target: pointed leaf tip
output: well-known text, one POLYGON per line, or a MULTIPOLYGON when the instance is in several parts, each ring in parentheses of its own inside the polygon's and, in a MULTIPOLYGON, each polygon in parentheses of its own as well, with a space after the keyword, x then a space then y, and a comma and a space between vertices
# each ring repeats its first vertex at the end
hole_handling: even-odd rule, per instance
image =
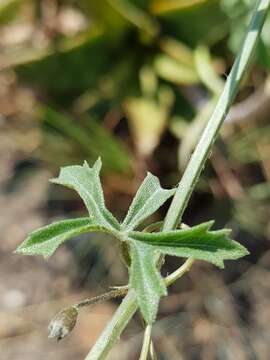
POLYGON ((99 225, 109 229, 114 229, 119 230, 120 226, 118 222, 106 207, 102 188, 99 175, 102 164, 100 157, 91 169, 85 160, 83 166, 77 165, 61 168, 58 178, 52 179, 51 183, 59 184, 75 190, 80 195, 84 202, 91 218, 93 218, 99 225))
POLYGON ((160 184, 159 179, 155 176, 148 172, 144 180, 140 186, 131 204, 125 219, 122 224, 122 228, 126 230, 132 230, 142 223, 146 219, 156 211, 175 193, 175 189, 163 189, 160 184))
POLYGON ((77 218, 79 219, 64 220, 57 222, 51 224, 34 231, 30 233, 26 240, 14 251, 18 254, 29 255, 41 255, 46 258, 50 257, 62 243, 72 237, 77 236, 82 233, 93 231, 105 231, 105 229, 101 227, 97 224, 93 222, 90 218, 77 218))
POLYGON ((164 254, 173 256, 186 257, 208 261, 219 267, 224 267, 223 260, 235 260, 248 254, 247 249, 236 241, 230 239, 229 236, 230 230, 225 229, 214 231, 209 231, 210 227, 213 222, 208 222, 193 227, 181 230, 177 230, 166 232, 147 233, 139 232, 129 232, 129 239, 132 241, 138 241, 150 245, 155 249, 164 254))
POLYGON ((85 160, 84 159, 83 166, 89 169, 91 169, 87 161, 85 160))

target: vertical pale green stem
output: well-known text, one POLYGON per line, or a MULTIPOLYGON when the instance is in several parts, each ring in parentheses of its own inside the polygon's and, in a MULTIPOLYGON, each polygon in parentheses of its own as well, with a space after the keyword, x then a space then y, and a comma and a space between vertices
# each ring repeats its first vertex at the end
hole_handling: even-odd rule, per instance
MULTIPOLYGON (((219 130, 225 118, 239 88, 241 80, 246 72, 251 59, 263 25, 270 2, 270 0, 261 0, 257 2, 254 14, 249 26, 243 46, 236 59, 216 107, 209 121, 195 150, 183 176, 165 219, 164 230, 170 230, 176 227, 181 219, 190 197, 198 180, 200 174, 211 151, 211 148, 217 136, 219 130)), ((119 307, 115 314, 86 358, 86 360, 100 360, 105 359, 111 348, 118 340, 123 330, 137 309, 136 297, 134 292, 130 291, 119 307)), ((187 268, 191 264, 187 263, 187 268)), ((179 278, 176 275, 175 279, 179 278)))
POLYGON ((151 337, 152 325, 147 325, 145 329, 144 335, 143 344, 139 360, 147 360, 150 347, 151 341, 151 337))
POLYGON ((105 359, 113 345, 118 341, 120 335, 130 320, 133 316, 137 309, 137 304, 136 297, 134 291, 129 291, 128 293, 116 311, 114 315, 95 344, 92 348, 90 352, 84 360, 101 360, 105 359))
POLYGON ((226 116, 239 88, 242 79, 248 68, 261 31, 263 26, 269 5, 270 0, 262 0, 257 2, 257 4, 254 15, 250 23, 248 31, 241 50, 238 54, 224 87, 223 91, 219 99, 215 109, 191 158, 184 173, 165 219, 164 230, 170 230, 176 227, 181 219, 185 209, 207 159, 210 155, 212 146, 218 134, 218 132, 226 116))
POLYGON ((157 360, 157 356, 154 346, 153 341, 151 341, 150 348, 150 353, 149 351, 150 359, 153 360, 157 360))

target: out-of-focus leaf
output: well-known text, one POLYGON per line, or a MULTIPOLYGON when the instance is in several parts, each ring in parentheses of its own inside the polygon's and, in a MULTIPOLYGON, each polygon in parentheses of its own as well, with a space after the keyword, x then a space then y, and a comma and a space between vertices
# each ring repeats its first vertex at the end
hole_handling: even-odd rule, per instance
POLYGON ((209 90, 213 92, 213 94, 218 95, 220 94, 223 88, 224 84, 223 80, 220 78, 214 69, 213 65, 211 62, 210 54, 209 49, 205 46, 200 45, 196 48, 194 53, 195 65, 200 78, 203 83, 209 90))
POLYGON ((101 75, 108 73, 111 66, 110 56, 112 48, 102 30, 95 28, 88 34, 83 34, 72 39, 64 40, 59 43, 56 50, 51 47, 47 49, 38 50, 36 54, 32 49, 29 55, 27 51, 20 60, 20 56, 16 55, 13 66, 17 64, 16 69, 17 74, 25 81, 31 81, 31 83, 40 87, 45 91, 49 91, 51 96, 58 100, 64 95, 68 94, 69 103, 72 97, 79 96, 82 92, 95 87, 101 75))
POLYGON ((163 37, 160 41, 159 46, 160 44, 160 47, 163 51, 165 53, 179 62, 186 66, 191 67, 195 70, 194 58, 192 50, 187 46, 183 43, 173 38, 167 37, 163 37))
POLYGON ((168 12, 177 11, 181 11, 191 9, 199 5, 204 5, 212 1, 210 0, 152 0, 152 4, 151 5, 152 11, 156 14, 162 14, 168 12))
MULTIPOLYGON (((228 147, 229 155, 231 158, 246 164, 258 161, 259 157, 258 148, 258 143, 269 143, 270 130, 270 126, 268 125, 266 126, 253 128, 251 129, 247 129, 241 133, 236 134, 232 137, 228 143, 228 147)), ((269 159, 268 153, 265 154, 265 159, 269 159)))
POLYGON ((188 131, 189 125, 186 119, 186 118, 179 116, 173 116, 170 120, 170 130, 175 137, 179 139, 182 139, 187 131, 188 131))
POLYGON ((257 51, 258 60, 259 64, 265 68, 269 71, 270 69, 270 51, 262 39, 260 39, 258 44, 257 51))
MULTIPOLYGON (((265 22, 262 32, 261 37, 263 41, 268 48, 270 47, 270 18, 269 13, 268 15, 265 22)), ((253 6, 253 2, 252 5, 250 6, 253 6)))
MULTIPOLYGON (((53 110, 47 107, 40 107, 38 115, 46 125, 58 130, 60 141, 69 143, 67 151, 70 147, 70 141, 73 141, 73 151, 77 148, 77 159, 82 160, 86 158, 94 161, 98 156, 102 157, 104 163, 105 171, 112 172, 128 173, 131 172, 131 156, 126 148, 104 128, 98 123, 92 119, 87 119, 86 124, 82 125, 77 121, 73 120, 64 114, 53 110)), ((48 140, 50 140, 50 134, 48 131, 48 140)), ((47 161, 51 159, 46 156, 47 161)), ((55 140, 56 135, 54 137, 55 140)))
POLYGON ((126 231, 129 231, 135 228, 162 206, 166 200, 167 200, 175 193, 175 189, 167 190, 162 188, 158 178, 150 173, 149 172, 141 185, 138 190, 134 198, 126 216, 122 224, 122 228, 126 231))
POLYGON ((101 24, 105 26, 110 28, 110 31, 114 30, 115 34, 123 31, 128 24, 127 20, 117 11, 115 10, 107 0, 97 1, 79 0, 79 4, 85 13, 89 15, 89 17, 93 19, 95 23, 101 24))
POLYGON ((0 25, 3 25, 8 23, 15 18, 17 14, 18 14, 22 4, 22 1, 20 0, 1 0, 0 5, 0 25))
POLYGON ((227 43, 229 48, 232 52, 236 53, 241 45, 245 35, 246 27, 248 23, 248 15, 250 10, 254 3, 253 1, 225 0, 221 0, 220 5, 222 9, 226 14, 229 20, 228 22, 229 26, 228 31, 229 34, 227 43))
POLYGON ((90 218, 95 221, 96 224, 107 229, 119 229, 120 227, 118 222, 105 206, 105 204, 102 187, 100 181, 100 172, 102 164, 100 159, 97 160, 92 168, 85 162, 83 166, 69 166, 62 168, 58 177, 59 178, 52 179, 51 182, 68 187, 75 190, 83 200, 89 213, 90 218))
POLYGON ((110 5, 120 14, 127 20, 132 24, 139 28, 141 30, 145 32, 149 35, 153 37, 157 35, 159 29, 158 24, 154 19, 150 17, 150 15, 132 4, 132 2, 123 0, 107 0, 110 5))
POLYGON ((161 54, 156 57, 154 64, 155 68, 158 75, 163 79, 178 85, 181 84, 195 84, 199 82, 199 78, 195 69, 180 62, 165 54, 161 54))
POLYGON ((108 72, 101 76, 98 81, 95 88, 91 88, 85 92, 82 93, 74 102, 73 108, 76 113, 82 113, 91 110, 95 117, 100 116, 104 116, 104 112, 110 112, 113 107, 119 107, 119 103, 126 97, 137 93, 138 88, 137 58, 131 48, 125 52, 125 57, 119 57, 115 63, 112 63, 108 72), (103 109, 100 113, 97 109, 103 109))
POLYGON ((158 84, 158 80, 156 74, 151 67, 146 65, 141 70, 139 74, 140 78, 140 82, 143 95, 146 97, 154 97, 157 90, 158 84))
POLYGON ((152 246, 152 251, 157 250, 164 254, 182 257, 188 257, 208 261, 221 268, 225 267, 223 261, 229 259, 237 259, 248 254, 248 251, 241 245, 228 237, 230 230, 226 229, 215 231, 209 231, 213 224, 213 220, 191 228, 180 230, 176 230, 168 232, 151 233, 139 232, 131 232, 128 234, 130 241, 138 241, 152 246))
POLYGON ((168 89, 163 88, 159 97, 163 101, 158 103, 157 101, 151 98, 129 98, 125 101, 124 106, 132 133, 134 137, 135 143, 139 153, 144 157, 146 157, 150 155, 158 144, 161 136, 165 128, 169 113, 173 100, 173 93, 168 89))
POLYGON ((110 33, 112 31, 119 34, 129 26, 132 25, 136 27, 147 34, 152 37, 156 35, 158 31, 158 23, 147 14, 141 7, 137 7, 135 3, 131 1, 119 0, 91 1, 79 0, 84 9, 88 12, 90 16, 110 29, 110 33))
POLYGON ((264 200, 270 198, 270 182, 263 182, 265 183, 261 183, 254 185, 250 188, 249 188, 248 192, 251 198, 255 200, 264 200))
POLYGON ((63 242, 73 237, 86 232, 97 231, 107 231, 95 223, 89 218, 77 218, 79 219, 66 220, 60 221, 41 228, 37 230, 30 233, 26 240, 16 249, 16 253, 27 255, 42 255, 46 258, 50 257, 63 242))
POLYGON ((250 198, 246 198, 242 200, 235 203, 232 214, 234 219, 238 226, 239 226, 251 233, 256 235, 260 237, 262 233, 264 233, 269 224, 270 211, 269 210, 269 200, 264 201, 260 200, 255 200, 250 198), (254 209, 256 209, 256 216, 254 216, 254 209))
POLYGON ((233 26, 228 39, 228 46, 230 50, 234 53, 236 53, 241 45, 244 38, 246 29, 245 23, 243 20, 243 23, 240 22, 234 26, 233 26))
POLYGON ((48 59, 55 54, 64 54, 77 49, 80 50, 83 45, 95 40, 103 36, 104 30, 100 27, 96 27, 88 31, 74 35, 73 37, 67 37, 63 38, 57 42, 57 47, 56 45, 39 48, 40 47, 30 48, 24 48, 19 51, 11 52, 6 54, 8 66, 17 67, 20 69, 20 66, 29 66, 34 63, 40 61, 48 59))
POLYGON ((151 3, 150 11, 162 19, 164 32, 168 31, 173 34, 178 39, 180 39, 191 45, 195 45, 199 43, 212 44, 225 37, 228 30, 228 21, 227 17, 220 7, 220 0, 154 0, 151 3))
POLYGON ((165 296, 167 292, 165 284, 156 265, 157 257, 153 248, 142 243, 138 242, 133 242, 131 245, 131 254, 130 281, 130 285, 136 292, 139 307, 145 320, 148 324, 152 324, 155 320, 158 308, 159 300, 161 296, 165 296))

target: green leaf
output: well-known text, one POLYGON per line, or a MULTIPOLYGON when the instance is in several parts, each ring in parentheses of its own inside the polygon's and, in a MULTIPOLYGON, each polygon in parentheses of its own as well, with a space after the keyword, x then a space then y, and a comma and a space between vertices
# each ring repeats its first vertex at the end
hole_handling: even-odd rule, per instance
POLYGON ((11 21, 14 20, 19 13, 19 11, 22 5, 22 1, 20 0, 1 0, 0 7, 0 24, 2 25, 7 24, 11 21))
POLYGON ((138 152, 142 157, 146 157, 150 156, 159 143, 161 137, 165 130, 174 101, 174 94, 171 88, 164 85, 157 87, 157 78, 153 69, 145 66, 140 70, 140 83, 143 96, 137 97, 127 97, 124 103, 124 107, 128 120, 131 133, 138 152))
POLYGON ((72 237, 76 236, 82 233, 93 231, 102 231, 106 232, 106 230, 95 223, 89 218, 77 218, 79 219, 66 220, 60 221, 41 228, 37 230, 32 232, 24 242, 17 248, 15 252, 20 254, 27 255, 42 255, 46 258, 50 257, 61 244, 72 237))
POLYGON ((186 44, 194 45, 200 43, 209 44, 213 44, 222 39, 228 30, 228 19, 222 10, 220 4, 220 0, 155 0, 151 2, 150 9, 150 13, 157 16, 162 19, 162 24, 169 26, 170 31, 176 39, 180 39, 184 40, 186 44))
POLYGON ((148 246, 139 242, 133 242, 131 245, 131 258, 132 260, 130 270, 130 285, 136 292, 138 304, 144 318, 148 324, 154 323, 156 316, 160 297, 165 296, 167 292, 165 284, 156 265, 157 261, 157 257, 155 251, 152 246, 148 246))
POLYGON ((53 103, 68 105, 75 98, 84 92, 97 87, 100 76, 104 76, 108 70, 111 63, 110 56, 109 39, 101 28, 97 26, 93 26, 90 30, 70 37, 60 38, 56 47, 52 44, 45 48, 34 47, 18 52, 13 51, 8 56, 8 65, 14 67, 17 75, 23 80, 30 83, 48 93, 53 100, 53 103), (57 82, 51 80, 57 78, 57 82))
POLYGON ((150 233, 130 232, 128 236, 130 240, 142 242, 152 246, 152 252, 156 249, 162 253, 168 255, 183 257, 188 257, 208 261, 221 268, 225 267, 224 266, 223 260, 233 259, 237 259, 248 254, 248 251, 241 245, 228 237, 230 230, 226 229, 215 231, 209 231, 214 221, 210 221, 191 228, 166 232, 150 233))
POLYGON ((223 80, 219 77, 214 67, 213 62, 211 58, 209 48, 205 46, 201 45, 195 49, 194 53, 194 57, 196 69, 201 80, 204 85, 211 91, 216 95, 219 95, 222 91, 224 84, 223 80))
POLYGON ((155 64, 154 62, 155 69, 157 73, 161 78, 178 85, 181 84, 195 84, 199 82, 199 78, 195 68, 194 67, 188 66, 165 54, 159 54, 155 59, 155 64))
POLYGON ((172 196, 175 192, 175 189, 167 190, 162 188, 160 185, 159 179, 150 173, 148 172, 146 177, 137 192, 134 198, 126 216, 122 224, 122 226, 124 229, 129 231, 133 229, 143 222, 146 218, 153 214, 156 210, 162 206, 166 200, 172 196))
POLYGON ((114 229, 118 230, 120 226, 118 222, 105 206, 105 204, 102 187, 100 181, 100 171, 102 164, 99 158, 91 169, 87 163, 88 162, 84 162, 83 166, 68 166, 61 169, 59 177, 51 180, 52 183, 63 185, 76 190, 83 200, 89 212, 90 218, 94 220, 99 225, 111 230, 114 229))
POLYGON ((149 156, 154 150, 158 144, 161 136, 165 129, 169 113, 169 108, 163 106, 159 104, 154 100, 150 98, 142 97, 138 98, 134 97, 129 97, 125 102, 125 111, 126 111, 129 124, 132 135, 134 137, 134 141, 138 151, 143 157, 149 156))

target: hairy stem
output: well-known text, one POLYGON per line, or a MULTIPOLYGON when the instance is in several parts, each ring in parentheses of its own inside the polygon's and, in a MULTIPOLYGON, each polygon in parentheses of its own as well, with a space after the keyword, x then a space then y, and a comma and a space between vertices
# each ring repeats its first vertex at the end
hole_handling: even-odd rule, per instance
MULTIPOLYGON (((201 173, 206 161, 210 155, 211 148, 218 134, 220 128, 236 95, 243 77, 246 72, 251 61, 253 53, 263 26, 270 3, 270 0, 259 0, 255 8, 254 14, 252 18, 242 47, 238 54, 224 87, 222 94, 194 152, 180 182, 175 195, 166 216, 163 229, 167 231, 176 228, 181 220, 184 211, 201 173)), ((86 360, 99 360, 104 359, 112 347, 118 340, 123 330, 137 309, 136 295, 133 291, 129 291, 126 297, 118 308, 115 314, 86 358, 86 360)), ((188 270, 192 264, 192 260, 188 259, 183 266, 188 270)), ((171 280, 174 281, 180 277, 177 276, 171 280)))
POLYGON ((92 298, 86 299, 74 305, 75 307, 80 308, 87 306, 93 305, 100 302, 110 300, 114 298, 121 297, 126 295, 128 291, 128 286, 123 286, 125 287, 120 287, 112 290, 108 292, 97 296, 92 298))
POLYGON ((132 290, 130 290, 116 311, 109 323, 103 331, 101 335, 85 359, 86 360, 101 360, 105 359, 115 342, 119 340, 119 337, 122 332, 136 311, 137 309, 137 304, 135 292, 132 290))

